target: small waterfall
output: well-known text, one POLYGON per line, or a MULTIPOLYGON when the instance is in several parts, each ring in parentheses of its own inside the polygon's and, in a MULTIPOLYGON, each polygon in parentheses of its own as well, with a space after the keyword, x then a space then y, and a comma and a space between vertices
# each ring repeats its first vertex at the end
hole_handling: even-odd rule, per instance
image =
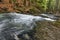
MULTIPOLYGON (((34 22, 41 21, 57 21, 52 18, 47 17, 49 16, 45 17, 40 16, 28 15, 24 14, 12 13, 4 13, 6 14, 2 14, 0 17, 0 40, 14 40, 15 39, 14 36, 21 34, 22 35, 26 33, 31 31, 31 29, 32 31, 35 26, 37 24, 34 22)), ((17 39, 16 38, 16 40, 17 40, 17 39)))

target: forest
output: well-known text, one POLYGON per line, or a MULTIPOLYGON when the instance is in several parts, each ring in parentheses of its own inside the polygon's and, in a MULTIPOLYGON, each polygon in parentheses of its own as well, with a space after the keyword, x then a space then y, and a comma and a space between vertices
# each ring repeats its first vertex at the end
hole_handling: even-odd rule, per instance
MULTIPOLYGON (((49 14, 50 13, 55 15, 59 17, 59 19, 57 21, 53 22, 44 21, 42 22, 36 22, 37 26, 38 27, 34 28, 35 32, 33 32, 34 36, 33 34, 33 40, 60 40, 60 0, 11 0, 7 1, 9 0, 2 1, 0 0, 0 11, 1 15, 3 13, 8 13, 12 12, 13 13, 14 12, 23 14, 34 15, 38 15, 39 16, 41 14, 45 13, 49 14)), ((21 38, 20 40, 22 40, 21 38)))
POLYGON ((0 11, 3 12, 20 12, 29 13, 32 14, 30 13, 34 14, 34 13, 38 14, 48 12, 56 13, 60 13, 60 0, 8 0, 4 1, 1 1, 0 4, 0 11))

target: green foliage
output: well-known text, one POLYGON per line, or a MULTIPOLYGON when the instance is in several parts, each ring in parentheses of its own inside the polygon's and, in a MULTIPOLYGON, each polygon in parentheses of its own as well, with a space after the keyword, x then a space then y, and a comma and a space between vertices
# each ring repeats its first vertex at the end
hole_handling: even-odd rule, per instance
POLYGON ((35 4, 38 8, 39 9, 43 11, 46 11, 47 7, 47 4, 48 0, 37 0, 35 3, 35 4))
MULTIPOLYGON (((34 11, 39 10, 38 12, 48 12, 49 11, 51 12, 51 11, 54 11, 54 12, 58 10, 60 11, 60 0, 21 0, 21 4, 17 2, 17 0, 11 0, 11 3, 15 4, 13 5, 13 8, 15 10, 14 7, 16 8, 17 11, 17 8, 18 8, 18 11, 20 12, 21 9, 24 9, 22 10, 24 12, 26 9, 30 9, 33 10, 33 13, 34 11), (31 9, 31 6, 32 6, 32 9, 31 9)), ((27 10, 28 12, 29 10, 27 10)), ((19 1, 19 0, 18 0, 19 1)), ((2 11, 3 12, 3 11, 2 11)))
POLYGON ((57 10, 60 9, 60 8, 59 8, 60 6, 59 5, 60 3, 59 3, 60 1, 59 0, 32 0, 32 1, 35 5, 34 7, 35 7, 41 11, 43 12, 46 12, 46 11, 55 11, 55 8, 57 10), (47 10, 47 9, 49 9, 47 10), (58 1, 59 1, 59 2, 58 1))
POLYGON ((13 0, 13 2, 16 2, 16 0, 13 0))

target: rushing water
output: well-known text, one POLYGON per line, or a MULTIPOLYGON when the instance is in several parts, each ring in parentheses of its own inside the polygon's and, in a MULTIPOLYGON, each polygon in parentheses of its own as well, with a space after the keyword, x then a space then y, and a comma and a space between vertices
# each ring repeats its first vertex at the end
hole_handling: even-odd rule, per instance
POLYGON ((57 21, 54 19, 52 19, 56 17, 51 18, 49 15, 47 17, 43 17, 44 15, 42 13, 42 16, 36 16, 23 14, 13 13, 4 13, 6 14, 1 14, 0 17, 0 40, 19 40, 18 37, 15 37, 20 34, 23 35, 23 34, 31 31, 31 29, 32 31, 36 24, 35 22, 40 21, 57 21))

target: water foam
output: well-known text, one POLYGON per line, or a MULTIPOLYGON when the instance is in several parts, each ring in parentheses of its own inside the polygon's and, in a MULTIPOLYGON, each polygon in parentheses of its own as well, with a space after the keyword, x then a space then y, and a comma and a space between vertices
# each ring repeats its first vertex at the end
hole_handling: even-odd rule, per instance
MULTIPOLYGON (((11 33, 11 34, 14 34, 15 33, 17 35, 24 33, 24 32, 29 32, 30 30, 33 30, 34 27, 35 27, 36 24, 35 22, 37 22, 37 21, 46 21, 47 20, 47 21, 56 21, 50 18, 41 17, 42 16, 26 15, 26 14, 18 14, 18 13, 8 13, 8 14, 4 14, 4 15, 2 15, 2 17, 0 17, 1 18, 5 17, 5 19, 3 19, 0 21, 0 29, 2 29, 2 30, 0 30, 1 32, 0 32, 0 35, 3 35, 4 36, 5 35, 5 36, 8 36, 8 35, 4 34, 5 32, 7 32, 7 34, 10 34, 11 33), (2 33, 4 33, 2 34, 2 33), (3 34, 4 34, 4 35, 3 34)), ((10 36, 10 35, 9 35, 10 36)), ((6 39, 6 38, 5 39, 6 39)))

